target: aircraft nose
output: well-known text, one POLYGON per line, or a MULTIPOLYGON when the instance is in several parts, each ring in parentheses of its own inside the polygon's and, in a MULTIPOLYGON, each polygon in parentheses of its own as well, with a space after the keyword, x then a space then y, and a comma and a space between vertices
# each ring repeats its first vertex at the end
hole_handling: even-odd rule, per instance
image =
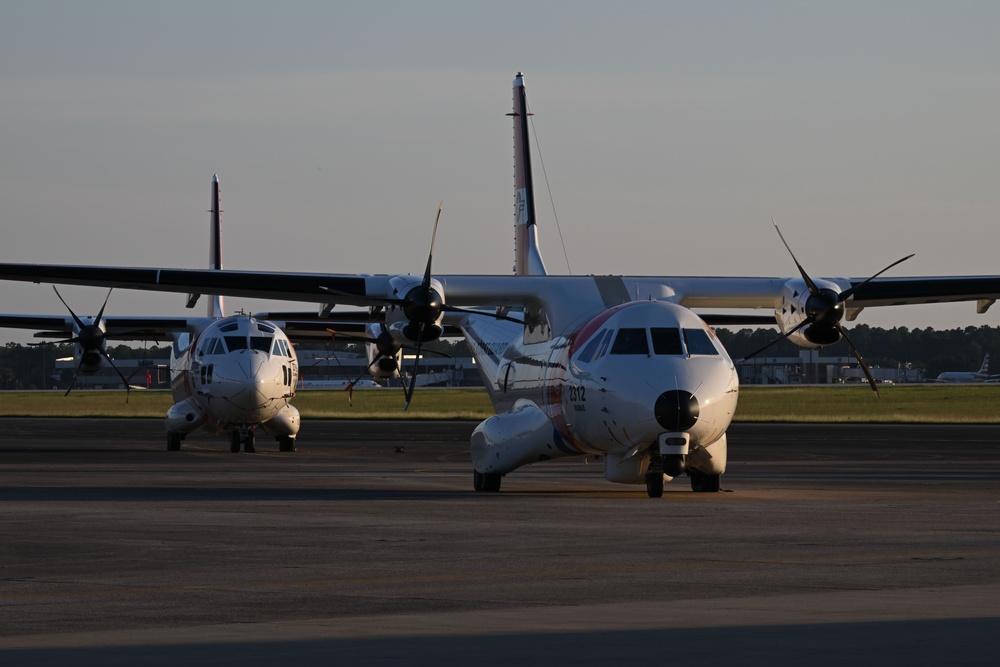
POLYGON ((670 390, 662 393, 657 399, 654 406, 654 413, 656 420, 665 430, 677 432, 687 430, 694 426, 699 417, 699 405, 697 400, 690 392, 683 390, 670 390))

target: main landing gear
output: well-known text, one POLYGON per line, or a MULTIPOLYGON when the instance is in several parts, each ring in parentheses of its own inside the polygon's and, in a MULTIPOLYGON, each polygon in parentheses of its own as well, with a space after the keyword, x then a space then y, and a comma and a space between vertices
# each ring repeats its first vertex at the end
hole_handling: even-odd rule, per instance
POLYGON ((500 490, 502 475, 493 473, 480 473, 474 469, 474 489, 478 492, 497 492, 500 490))
POLYGON ((176 432, 171 432, 167 431, 167 451, 179 451, 181 447, 181 443, 184 438, 184 434, 176 432))

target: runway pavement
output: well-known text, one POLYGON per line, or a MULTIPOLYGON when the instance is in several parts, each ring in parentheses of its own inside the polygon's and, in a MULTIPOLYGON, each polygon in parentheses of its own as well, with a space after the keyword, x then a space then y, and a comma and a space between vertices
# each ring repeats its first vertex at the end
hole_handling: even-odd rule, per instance
POLYGON ((684 478, 668 484, 663 499, 648 499, 643 488, 604 482, 601 464, 578 459, 533 465, 506 476, 500 494, 473 493, 468 451, 471 422, 304 422, 297 453, 278 453, 276 445, 259 438, 256 454, 230 454, 225 438, 190 437, 180 452, 166 452, 161 420, 0 419, 0 661, 3 665, 344 664, 615 664, 641 661, 668 664, 996 664, 1000 613, 1000 426, 734 425, 730 431, 730 465, 720 494, 694 494, 684 478))

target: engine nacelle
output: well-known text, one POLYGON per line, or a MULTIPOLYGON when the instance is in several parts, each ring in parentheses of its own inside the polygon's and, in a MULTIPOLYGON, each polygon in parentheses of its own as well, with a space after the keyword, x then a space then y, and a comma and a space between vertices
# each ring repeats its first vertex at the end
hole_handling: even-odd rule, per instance
POLYGON ((524 399, 516 402, 512 411, 491 417, 478 425, 471 437, 471 455, 475 471, 488 474, 506 474, 523 465, 566 455, 555 445, 555 428, 548 416, 532 402, 524 399))
POLYGON ((815 296, 801 277, 787 281, 783 286, 775 311, 775 317, 781 331, 784 335, 810 318, 816 320, 817 314, 821 312, 821 319, 798 329, 788 336, 788 340, 801 347, 810 348, 822 347, 836 343, 842 338, 836 324, 843 320, 847 310, 843 303, 836 303, 841 292, 849 288, 849 281, 841 279, 848 287, 843 287, 835 281, 819 279, 813 281, 821 294, 815 296))
POLYGON ((380 324, 369 324, 368 329, 369 336, 376 342, 365 345, 369 371, 373 379, 377 381, 382 381, 399 377, 403 353, 400 345, 388 329, 380 324))
POLYGON ((389 280, 394 298, 403 300, 401 304, 390 306, 386 312, 386 328, 400 345, 416 343, 424 343, 436 340, 441 336, 444 330, 441 324, 443 319, 444 291, 442 284, 437 279, 431 279, 426 288, 420 278, 413 276, 396 276, 389 280))

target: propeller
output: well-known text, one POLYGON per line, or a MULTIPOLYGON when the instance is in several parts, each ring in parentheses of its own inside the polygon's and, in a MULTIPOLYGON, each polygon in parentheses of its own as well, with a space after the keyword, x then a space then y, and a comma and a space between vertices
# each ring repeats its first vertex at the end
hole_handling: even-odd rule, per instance
POLYGON ((745 357, 744 361, 757 355, 778 342, 787 338, 806 326, 810 326, 810 339, 821 345, 832 344, 843 338, 862 369, 875 395, 879 396, 877 384, 869 367, 841 323, 846 313, 844 303, 862 287, 895 266, 915 255, 911 254, 892 263, 862 282, 842 292, 838 292, 828 288, 820 288, 810 277, 797 259, 772 217, 772 222, 780 238, 793 260, 810 293, 805 306, 805 319, 778 338, 745 357))
POLYGON ((66 308, 72 317, 76 326, 76 335, 70 338, 55 342, 77 344, 82 349, 81 360, 74 373, 73 378, 64 396, 69 394, 74 387, 78 377, 89 355, 97 354, 105 359, 121 379, 126 388, 126 403, 128 399, 128 393, 131 387, 129 382, 115 364, 105 350, 106 334, 100 325, 103 320, 103 315, 112 291, 110 289, 98 314, 91 324, 87 324, 77 315, 63 298, 57 288, 53 286, 56 295, 66 308))

